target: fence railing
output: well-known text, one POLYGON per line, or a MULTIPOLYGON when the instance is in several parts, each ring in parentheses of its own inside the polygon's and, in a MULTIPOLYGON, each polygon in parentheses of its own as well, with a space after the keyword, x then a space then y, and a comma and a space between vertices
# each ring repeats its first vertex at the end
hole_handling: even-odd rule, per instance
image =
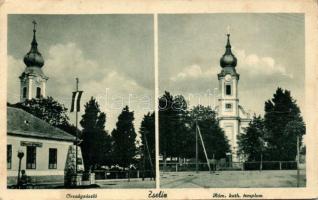
POLYGON ((139 178, 154 178, 155 174, 156 173, 151 170, 132 170, 128 171, 128 170, 123 171, 103 170, 94 170, 96 180, 115 179, 120 179, 139 178))
MULTIPOLYGON (((216 164, 210 164, 211 170, 220 170, 218 171, 227 170, 296 170, 297 168, 297 162, 295 161, 255 161, 251 162, 216 162, 216 164)), ((161 162, 163 163, 159 163, 159 167, 160 171, 167 172, 171 172, 192 171, 196 171, 197 167, 197 164, 192 162, 190 163, 179 163, 173 162, 175 163, 168 162, 170 163, 165 163, 161 162)), ((198 170, 201 171, 209 171, 209 167, 208 167, 207 163, 203 163, 201 162, 199 163, 198 164, 198 170)))
POLYGON ((297 168, 297 162, 295 161, 265 161, 261 162, 260 161, 256 162, 247 162, 243 163, 243 170, 296 170, 297 168))

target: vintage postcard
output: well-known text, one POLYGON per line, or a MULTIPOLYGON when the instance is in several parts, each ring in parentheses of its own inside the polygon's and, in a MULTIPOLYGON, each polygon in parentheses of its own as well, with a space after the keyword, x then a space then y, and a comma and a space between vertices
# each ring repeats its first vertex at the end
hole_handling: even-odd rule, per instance
POLYGON ((10 0, 1 2, 0 10, 1 42, 0 88, 1 94, 0 128, 2 136, 0 140, 1 184, 0 199, 231 199, 318 199, 318 155, 317 116, 318 10, 318 0, 303 0, 255 1, 251 0, 145 1, 94 1, 10 0))

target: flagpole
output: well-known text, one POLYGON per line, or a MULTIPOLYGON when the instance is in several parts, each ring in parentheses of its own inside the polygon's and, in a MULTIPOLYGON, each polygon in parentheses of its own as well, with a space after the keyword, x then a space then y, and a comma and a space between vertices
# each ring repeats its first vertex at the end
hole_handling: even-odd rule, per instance
MULTIPOLYGON (((78 111, 77 106, 75 106, 76 110, 75 114, 76 116, 75 120, 76 126, 76 158, 75 162, 76 160, 75 165, 76 163, 75 171, 77 175, 78 167, 78 111)), ((78 92, 78 86, 79 80, 80 79, 76 78, 76 92, 78 92)))

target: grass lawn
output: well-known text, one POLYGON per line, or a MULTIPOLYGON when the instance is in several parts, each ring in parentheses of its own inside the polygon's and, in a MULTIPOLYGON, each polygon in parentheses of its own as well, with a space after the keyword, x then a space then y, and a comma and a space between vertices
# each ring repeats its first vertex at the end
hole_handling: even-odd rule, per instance
MULTIPOLYGON (((265 171, 218 171, 215 173, 203 172, 199 172, 197 175, 194 171, 188 172, 160 172, 160 184, 162 188, 256 188, 289 187, 297 187, 297 170, 267 170, 265 171)), ((306 187, 306 178, 305 171, 301 169, 300 174, 300 187, 306 187)))

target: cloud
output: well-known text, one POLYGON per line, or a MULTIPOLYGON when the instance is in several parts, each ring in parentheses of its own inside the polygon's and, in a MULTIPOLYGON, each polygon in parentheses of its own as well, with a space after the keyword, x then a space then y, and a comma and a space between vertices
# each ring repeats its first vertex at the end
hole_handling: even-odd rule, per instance
POLYGON ((178 81, 188 79, 194 79, 207 78, 217 74, 216 68, 215 67, 211 67, 205 70, 202 70, 202 67, 197 64, 193 64, 193 65, 183 68, 183 70, 176 75, 171 77, 170 80, 175 82, 178 81))
MULTIPOLYGON (((293 78, 293 74, 289 73, 287 69, 282 65, 278 63, 274 58, 267 56, 260 56, 256 54, 247 54, 244 50, 238 49, 234 49, 233 52, 236 56, 238 60, 238 64, 236 68, 237 72, 240 74, 242 79, 240 85, 242 90, 248 89, 262 89, 266 85, 270 84, 270 82, 276 82, 275 86, 279 82, 279 86, 284 86, 293 78)), ((162 84, 166 87, 161 87, 162 90, 176 91, 177 88, 181 93, 194 92, 203 92, 209 89, 217 87, 217 75, 221 70, 221 66, 209 66, 209 63, 201 64, 194 63, 187 66, 180 68, 179 72, 173 74, 168 78, 168 82, 166 81, 161 81, 160 84, 162 84)))
POLYGON ((112 90, 114 94, 126 94, 129 92, 134 92, 138 93, 143 91, 143 87, 140 85, 133 79, 125 74, 115 70, 117 66, 103 66, 93 60, 88 59, 80 48, 74 43, 70 43, 66 44, 59 44, 49 47, 49 55, 44 68, 45 72, 50 78, 48 85, 52 86, 51 90, 59 96, 63 94, 65 95, 65 90, 71 91, 75 89, 75 77, 78 77, 80 81, 80 87, 89 95, 97 96, 105 93, 106 88, 112 90), (63 90, 56 90, 56 85, 59 88, 63 88, 63 90))
POLYGON ((246 54, 245 50, 240 50, 242 49, 235 50, 234 48, 234 54, 237 56, 239 69, 242 71, 246 71, 248 73, 247 74, 255 76, 256 75, 268 76, 273 75, 280 75, 285 76, 292 79, 293 75, 292 74, 287 72, 286 68, 280 64, 277 64, 274 58, 267 56, 263 57, 255 54, 246 54))
MULTIPOLYGON (((269 76, 283 76, 287 78, 292 79, 293 75, 287 72, 286 68, 280 64, 277 64, 274 58, 267 56, 263 57, 255 54, 246 54, 245 50, 237 50, 233 49, 234 53, 238 60, 238 65, 237 69, 240 73, 248 75, 252 77, 259 79, 260 77, 256 75, 260 75, 265 78, 269 76)), ((180 82, 202 79, 211 78, 219 73, 220 69, 219 67, 204 67, 197 64, 193 64, 185 67, 178 73, 170 77, 170 81, 176 82, 180 82)))
POLYGON ((90 81, 94 79, 100 80, 107 72, 107 67, 101 67, 94 61, 86 58, 81 49, 74 43, 68 43, 66 44, 58 44, 54 45, 49 48, 48 57, 46 60, 45 67, 43 68, 44 72, 57 82, 64 83, 68 82, 76 77, 80 78, 83 82, 90 81))

